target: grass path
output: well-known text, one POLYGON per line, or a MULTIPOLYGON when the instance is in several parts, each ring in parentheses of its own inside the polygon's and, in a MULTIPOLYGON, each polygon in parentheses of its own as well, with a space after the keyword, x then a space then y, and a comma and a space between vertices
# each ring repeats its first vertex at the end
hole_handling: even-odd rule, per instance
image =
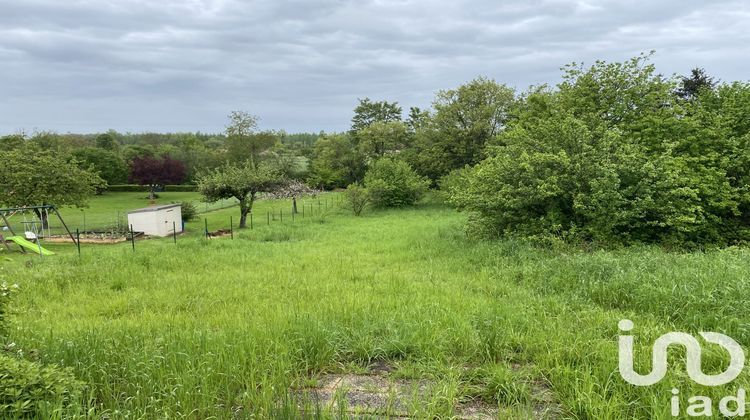
MULTIPOLYGON (((79 378, 89 383, 88 407, 100 415, 135 418, 173 417, 210 418, 299 415, 293 390, 310 386, 324 374, 366 371, 371 364, 387 362, 394 378, 429 380, 430 395, 415 396, 409 412, 416 417, 452 416, 461 405, 474 400, 500 408, 500 417, 524 418, 536 414, 545 403, 561 416, 580 418, 668 418, 671 387, 678 387, 685 398, 695 394, 721 396, 747 385, 746 375, 726 387, 702 389, 690 382, 679 365, 659 384, 641 389, 625 383, 617 374, 617 321, 625 316, 636 322, 640 371, 647 370, 652 339, 675 328, 693 332, 702 328, 725 332, 747 346, 746 284, 750 279, 747 250, 680 255, 653 249, 587 253, 567 249, 543 250, 512 241, 487 243, 466 241, 461 230, 463 216, 441 206, 425 205, 412 209, 376 212, 358 219, 335 209, 313 220, 263 226, 241 232, 233 242, 227 238, 206 241, 197 234, 186 235, 175 246, 168 240, 141 241, 135 254, 127 245, 89 247, 79 261, 70 247, 56 246, 61 255, 26 265, 18 257, 4 262, 0 275, 22 285, 14 336, 19 348, 32 349, 40 360, 72 367, 79 378), (548 389, 554 401, 542 400, 539 389, 548 389)), ((705 371, 722 370, 723 352, 713 349, 704 353, 705 371)), ((217 224, 232 210, 211 213, 217 224)))

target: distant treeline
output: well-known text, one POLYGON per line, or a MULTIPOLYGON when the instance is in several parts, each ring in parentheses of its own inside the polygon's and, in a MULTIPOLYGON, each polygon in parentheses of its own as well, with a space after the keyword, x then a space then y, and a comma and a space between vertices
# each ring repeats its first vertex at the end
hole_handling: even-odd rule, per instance
MULTIPOLYGON (((179 183, 192 183, 198 173, 215 168, 226 162, 233 161, 231 146, 225 134, 189 133, 120 133, 111 129, 104 133, 85 134, 38 132, 29 135, 21 134, 0 137, 0 149, 8 151, 18 149, 47 152, 76 161, 81 168, 93 171, 110 185, 120 185, 138 181, 132 178, 132 164, 139 158, 147 157, 160 158, 166 156, 181 163, 184 168, 184 174, 179 183)), ((267 153, 298 160, 303 173, 308 160, 312 157, 315 143, 322 134, 306 133, 286 133, 282 131, 268 131, 253 134, 272 139, 273 147, 267 153)))
POLYGON ((257 131, 257 117, 244 112, 232 111, 226 133, 123 134, 112 131, 96 135, 40 133, 0 138, 0 150, 23 148, 54 152, 99 175, 110 185, 130 182, 149 186, 194 182, 199 174, 226 164, 267 163, 288 178, 300 179, 315 187, 328 189, 368 182, 365 175, 386 158, 379 181, 386 190, 402 179, 414 179, 408 171, 440 188, 446 200, 469 214, 469 232, 480 237, 517 236, 612 244, 656 243, 680 246, 728 245, 750 242, 750 83, 716 81, 699 68, 684 76, 665 77, 657 72, 646 54, 622 63, 597 62, 587 67, 575 63, 564 67, 563 81, 556 86, 536 86, 521 92, 482 76, 456 88, 438 91, 429 110, 412 107, 407 112, 396 102, 361 99, 354 109, 349 132, 326 134, 257 131), (170 175, 154 181, 149 175, 156 173, 170 175))

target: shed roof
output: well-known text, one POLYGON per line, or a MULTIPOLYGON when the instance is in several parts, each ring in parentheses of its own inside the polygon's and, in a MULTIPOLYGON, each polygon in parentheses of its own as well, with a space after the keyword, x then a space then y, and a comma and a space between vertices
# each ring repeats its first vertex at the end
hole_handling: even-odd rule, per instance
POLYGON ((130 214, 137 213, 154 212, 181 206, 181 204, 177 203, 173 204, 163 205, 143 208, 130 211, 127 213, 130 214))

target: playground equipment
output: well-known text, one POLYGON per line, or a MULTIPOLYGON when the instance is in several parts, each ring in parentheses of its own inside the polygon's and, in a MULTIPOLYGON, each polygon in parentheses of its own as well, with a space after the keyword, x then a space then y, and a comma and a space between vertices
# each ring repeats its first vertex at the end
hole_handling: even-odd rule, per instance
POLYGON ((54 255, 54 252, 48 250, 42 247, 39 243, 37 238, 37 243, 30 242, 30 241, 22 237, 18 236, 12 236, 5 239, 15 243, 21 247, 35 253, 46 256, 50 255, 54 255))
POLYGON ((56 207, 52 205, 44 205, 40 206, 31 206, 0 209, 0 219, 4 224, 0 229, 0 242, 10 251, 9 241, 18 245, 23 253, 27 251, 35 252, 41 256, 54 255, 54 253, 42 247, 40 243, 40 238, 51 236, 52 232, 49 220, 50 213, 56 215, 67 235, 70 237, 74 244, 78 245, 77 240, 70 231, 56 207), (24 231, 24 236, 16 234, 9 220, 16 215, 21 215, 23 219, 22 223, 24 231), (12 236, 5 238, 2 234, 3 231, 9 231, 12 236), (29 212, 32 216, 31 221, 26 217, 29 212))

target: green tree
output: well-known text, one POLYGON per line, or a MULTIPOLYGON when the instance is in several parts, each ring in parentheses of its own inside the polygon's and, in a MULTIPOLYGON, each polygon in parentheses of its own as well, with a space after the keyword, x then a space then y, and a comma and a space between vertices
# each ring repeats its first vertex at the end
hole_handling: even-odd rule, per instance
POLYGON ((140 145, 134 144, 130 144, 125 146, 121 149, 121 155, 128 164, 137 158, 142 157, 153 157, 157 155, 153 147, 149 146, 140 145))
POLYGON ((96 147, 102 149, 111 151, 115 151, 120 147, 112 132, 108 132, 97 135, 95 141, 96 147))
POLYGON ((456 169, 468 165, 474 165, 485 157, 485 147, 488 141, 500 133, 508 119, 508 114, 514 102, 514 90, 491 79, 480 77, 452 90, 445 90, 438 92, 433 105, 435 109, 434 123, 437 130, 442 134, 438 138, 441 146, 450 162, 450 169, 456 169))
POLYGON ((385 157, 375 162, 367 171, 364 178, 364 184, 369 192, 370 200, 375 207, 400 207, 414 204, 419 200, 429 187, 430 181, 418 175, 406 162, 388 157, 385 157))
POLYGON ((108 185, 121 184, 127 182, 128 174, 128 166, 122 158, 115 152, 105 149, 89 147, 73 150, 72 155, 80 168, 88 170, 99 175, 108 185))
POLYGON ((377 101, 374 102, 368 98, 358 100, 359 104, 355 108, 351 127, 350 134, 354 135, 363 129, 375 122, 386 122, 401 121, 402 115, 402 109, 397 102, 377 101))
POLYGON ((410 107, 409 114, 406 121, 406 125, 410 133, 414 133, 420 130, 427 128, 431 121, 432 116, 428 110, 423 110, 418 107, 410 107))
POLYGON ((343 134, 324 135, 316 142, 314 156, 310 166, 310 174, 307 181, 312 185, 327 189, 342 187, 360 180, 364 173, 364 159, 350 136, 343 134))
POLYGON ((405 124, 399 121, 389 121, 391 122, 376 121, 358 132, 357 136, 359 140, 359 148, 366 159, 376 160, 383 156, 397 152, 406 148, 409 142, 410 137, 405 124))
POLYGON ((264 162, 256 166, 251 160, 240 163, 230 163, 198 177, 198 189, 204 197, 207 202, 214 202, 222 199, 233 198, 238 199, 240 210, 239 228, 245 228, 247 216, 251 211, 258 193, 265 192, 271 192, 283 185, 285 181, 280 171, 264 162))
POLYGON ((680 77, 680 85, 675 93, 683 99, 690 100, 697 98, 703 90, 714 90, 717 84, 715 80, 706 73, 704 69, 700 68, 693 68, 689 76, 680 77))
MULTIPOLYGON (((702 89, 696 100, 688 103, 688 117, 682 118, 696 127, 697 134, 683 137, 676 148, 677 152, 691 157, 693 168, 709 168, 716 174, 726 181, 726 193, 732 206, 717 206, 714 199, 712 212, 720 218, 720 236, 727 239, 729 243, 747 241, 750 236, 750 122, 747 117, 750 113, 750 82, 735 82, 718 85, 715 89, 702 89)), ((713 195, 723 190, 704 181, 707 192, 713 195)))
POLYGON ((58 134, 48 131, 40 131, 35 133, 29 138, 28 142, 34 146, 40 149, 61 153, 66 153, 69 149, 58 134))
MULTIPOLYGON (((81 168, 64 157, 59 156, 51 151, 45 151, 30 147, 6 151, 0 151, 0 183, 0 204, 6 207, 16 207, 46 205, 84 207, 89 197, 93 195, 97 190, 105 185, 104 181, 97 175, 81 168)), ((47 226, 46 215, 43 211, 38 213, 43 225, 47 226)))
POLYGON ((263 155, 279 142, 279 137, 276 133, 270 132, 257 132, 257 127, 258 117, 243 111, 233 111, 228 115, 229 123, 226 128, 226 146, 230 161, 241 162, 248 160, 256 167, 260 165, 263 155))
POLYGON ((447 137, 447 135, 431 126, 427 126, 419 129, 413 134, 410 146, 399 155, 414 168, 416 172, 429 178, 434 183, 442 177, 455 169, 454 167, 455 163, 450 151, 446 146, 450 141, 447 137))
POLYGON ((193 181, 198 174, 207 170, 212 169, 220 165, 223 157, 220 153, 209 147, 208 141, 204 141, 200 135, 193 133, 182 133, 176 135, 175 149, 169 154, 173 157, 183 162, 187 172, 187 179, 193 181))
POLYGON ((360 216, 370 200, 369 190, 356 183, 354 184, 350 184, 345 191, 345 199, 346 204, 352 211, 355 216, 360 216))

